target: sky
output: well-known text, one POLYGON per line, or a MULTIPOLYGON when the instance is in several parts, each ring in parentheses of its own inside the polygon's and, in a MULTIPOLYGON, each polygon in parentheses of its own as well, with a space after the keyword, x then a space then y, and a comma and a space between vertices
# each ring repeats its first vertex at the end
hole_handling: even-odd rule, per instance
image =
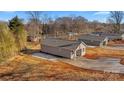
MULTIPOLYGON (((69 16, 80 16, 84 17, 90 21, 97 20, 100 22, 106 22, 107 18, 108 20, 109 15, 109 11, 46 11, 42 12, 42 15, 46 15, 51 18, 54 19, 58 17, 69 16)), ((1 11, 0 14, 0 20, 5 21, 7 21, 11 19, 15 16, 17 15, 18 17, 25 20, 26 21, 29 15, 25 14, 27 13, 23 11, 1 11)))

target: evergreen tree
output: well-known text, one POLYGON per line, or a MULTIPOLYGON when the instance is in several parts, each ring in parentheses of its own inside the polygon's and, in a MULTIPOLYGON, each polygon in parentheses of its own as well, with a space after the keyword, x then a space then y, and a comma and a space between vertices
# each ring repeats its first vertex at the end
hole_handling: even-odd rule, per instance
POLYGON ((11 31, 12 31, 15 38, 16 46, 17 46, 19 51, 25 48, 26 44, 26 39, 27 41, 26 36, 27 38, 26 33, 25 29, 24 31, 24 26, 21 19, 20 20, 17 16, 15 17, 9 21, 9 27, 11 31))

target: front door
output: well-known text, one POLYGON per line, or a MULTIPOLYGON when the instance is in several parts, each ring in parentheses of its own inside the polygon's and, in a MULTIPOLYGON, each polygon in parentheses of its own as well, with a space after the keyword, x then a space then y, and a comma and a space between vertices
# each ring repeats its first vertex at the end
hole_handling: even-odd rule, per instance
POLYGON ((76 51, 76 56, 81 56, 82 52, 82 50, 80 49, 76 51))
POLYGON ((106 41, 104 41, 103 44, 104 47, 106 45, 106 41))

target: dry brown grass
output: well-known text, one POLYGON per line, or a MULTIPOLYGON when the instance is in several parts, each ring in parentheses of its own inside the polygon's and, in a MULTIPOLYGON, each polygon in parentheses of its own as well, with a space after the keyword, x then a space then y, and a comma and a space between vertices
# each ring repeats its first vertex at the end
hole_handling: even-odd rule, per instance
POLYGON ((117 40, 115 41, 111 41, 107 44, 109 45, 112 46, 110 45, 120 44, 124 44, 124 40, 117 40))
POLYGON ((96 56, 97 55, 99 57, 104 56, 108 57, 106 56, 111 57, 115 57, 124 58, 124 50, 116 50, 108 49, 97 47, 95 48, 87 48, 86 53, 86 55, 92 55, 96 56))
POLYGON ((29 54, 29 55, 33 53, 38 52, 40 51, 41 47, 39 43, 31 42, 27 42, 26 49, 27 50, 22 51, 24 55, 25 54, 29 54))
POLYGON ((27 46, 25 46, 29 49, 36 49, 34 50, 39 49, 40 49, 40 44, 36 42, 37 43, 33 42, 27 42, 27 46))
POLYGON ((118 74, 106 73, 98 71, 89 70, 76 67, 62 62, 54 62, 42 59, 37 58, 27 55, 20 55, 22 56, 17 56, 15 59, 10 62, 2 64, 0 64, 0 80, 36 80, 34 81, 41 80, 75 80, 73 81, 78 80, 124 80, 124 75, 122 74, 118 74))
POLYGON ((85 54, 83 57, 90 59, 98 59, 100 57, 96 54, 85 54))
MULTIPOLYGON (((40 48, 39 45, 36 45, 28 44, 28 50, 23 52, 25 52, 26 53, 17 56, 8 61, 8 62, 0 64, 0 80, 16 80, 20 81, 29 80, 35 81, 44 80, 80 80, 124 80, 124 74, 117 74, 107 73, 99 71, 89 70, 80 68, 70 65, 66 63, 60 62, 54 62, 38 58, 34 57, 33 57, 30 55, 31 53, 39 51, 40 48)), ((96 48, 92 49, 93 48, 88 48, 87 50, 87 54, 86 56, 90 58, 94 58, 101 56, 119 56, 120 57, 124 56, 124 52, 122 51, 118 51, 108 50, 100 48, 96 48)))

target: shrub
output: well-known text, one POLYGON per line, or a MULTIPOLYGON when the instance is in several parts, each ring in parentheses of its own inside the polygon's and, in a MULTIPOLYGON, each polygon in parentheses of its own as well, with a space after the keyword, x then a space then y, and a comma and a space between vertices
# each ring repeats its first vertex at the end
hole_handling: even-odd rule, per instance
POLYGON ((14 56, 17 52, 16 43, 15 45, 15 40, 12 33, 10 32, 8 27, 6 27, 8 26, 4 24, 0 24, 0 62, 10 57, 14 56))

